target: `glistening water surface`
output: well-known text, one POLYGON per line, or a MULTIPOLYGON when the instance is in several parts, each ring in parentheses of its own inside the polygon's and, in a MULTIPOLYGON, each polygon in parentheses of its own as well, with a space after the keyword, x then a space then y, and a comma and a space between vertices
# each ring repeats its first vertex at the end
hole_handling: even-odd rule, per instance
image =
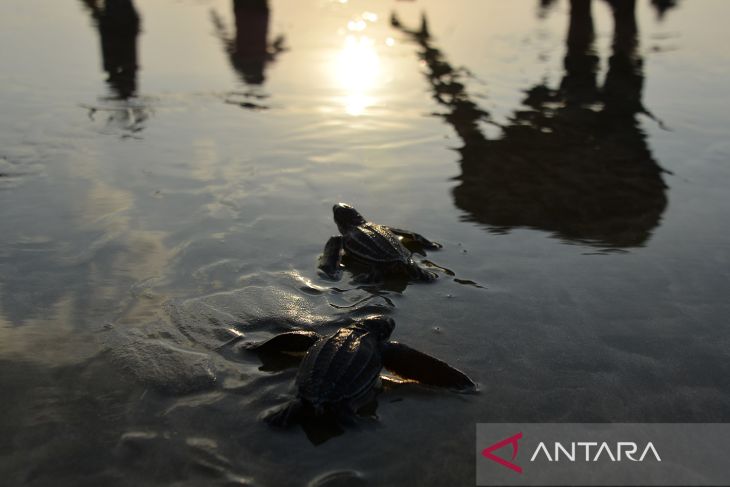
POLYGON ((0 6, 0 317, 0 477, 3 485, 460 485, 474 485, 474 423, 496 421, 730 421, 729 255, 730 165, 727 26, 730 4, 724 0, 511 1, 277 0, 5 0, 0 6), (393 337, 465 371, 479 383, 480 393, 468 395, 407 384, 384 389, 373 416, 361 416, 343 431, 275 430, 259 417, 291 396, 296 368, 265 364, 229 339, 262 339, 295 326, 331 333, 339 320, 374 310, 390 313, 397 323, 393 337), (339 283, 323 279, 316 271, 317 258, 335 229, 330 206, 346 200, 375 222, 415 230, 445 245, 425 258, 440 276, 436 283, 363 287, 348 272, 339 283))

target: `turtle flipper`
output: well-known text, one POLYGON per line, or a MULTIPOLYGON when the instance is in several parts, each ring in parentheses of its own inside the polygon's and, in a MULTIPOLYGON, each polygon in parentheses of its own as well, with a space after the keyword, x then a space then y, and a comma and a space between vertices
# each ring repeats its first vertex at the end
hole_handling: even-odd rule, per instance
POLYGON ((443 247, 440 243, 428 240, 423 236, 417 233, 407 230, 397 228, 393 227, 388 227, 390 231, 401 237, 405 239, 410 240, 418 244, 422 247, 429 250, 434 250, 439 249, 443 247))
POLYGON ((297 398, 282 406, 264 415, 263 420, 271 426, 282 428, 286 428, 296 423, 300 420, 304 406, 300 399, 297 398))
POLYGON ((410 262, 407 266, 407 272, 410 278, 421 281, 428 282, 434 281, 438 278, 438 274, 429 270, 423 268, 415 262, 410 262))
POLYGON ((463 392, 472 392, 476 390, 477 386, 470 378, 460 371, 438 359, 411 348, 398 342, 391 341, 386 343, 383 352, 383 365, 388 369, 402 377, 415 380, 428 385, 453 389, 463 392))
POLYGON ((316 332, 302 330, 283 333, 263 342, 246 344, 246 348, 253 351, 265 353, 286 352, 306 352, 320 337, 316 332))
POLYGON ((343 240, 342 236, 333 236, 327 241, 322 255, 320 256, 318 268, 328 277, 335 279, 339 279, 341 275, 340 265, 341 257, 341 251, 343 247, 343 240))

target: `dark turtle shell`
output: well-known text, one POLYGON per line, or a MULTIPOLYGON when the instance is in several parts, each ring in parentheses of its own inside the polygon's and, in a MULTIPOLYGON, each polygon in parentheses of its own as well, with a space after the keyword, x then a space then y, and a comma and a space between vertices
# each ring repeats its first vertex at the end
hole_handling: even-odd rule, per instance
POLYGON ((299 397, 319 409, 329 405, 338 405, 356 400, 369 392, 379 377, 382 366, 382 350, 383 342, 373 333, 357 327, 341 328, 337 333, 320 339, 307 352, 299 369, 296 381, 299 397))
POLYGON ((344 239, 344 247, 347 252, 354 256, 365 260, 383 263, 409 262, 411 258, 411 252, 403 246, 399 239, 391 230, 384 226, 368 222, 364 224, 356 226, 343 235, 344 239))

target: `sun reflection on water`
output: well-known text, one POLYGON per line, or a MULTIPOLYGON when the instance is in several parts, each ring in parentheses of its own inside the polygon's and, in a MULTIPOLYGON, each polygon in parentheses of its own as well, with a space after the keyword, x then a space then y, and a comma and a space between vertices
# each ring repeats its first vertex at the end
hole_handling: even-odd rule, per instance
POLYGON ((363 34, 369 23, 377 22, 377 15, 366 11, 359 19, 348 21, 347 28, 348 32, 344 39, 344 45, 337 53, 333 68, 336 85, 342 92, 341 99, 347 114, 354 116, 361 116, 367 108, 373 106, 376 101, 373 93, 381 78, 381 61, 376 48, 376 43, 373 38, 363 34))

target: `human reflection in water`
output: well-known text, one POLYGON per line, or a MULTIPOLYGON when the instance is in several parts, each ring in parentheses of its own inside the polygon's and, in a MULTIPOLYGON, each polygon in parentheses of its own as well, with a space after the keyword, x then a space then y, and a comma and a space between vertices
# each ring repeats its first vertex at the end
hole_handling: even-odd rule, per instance
POLYGON ((103 68, 107 75, 107 82, 112 94, 103 100, 119 102, 110 105, 90 107, 90 118, 98 112, 109 113, 109 122, 134 132, 141 130, 143 123, 149 116, 149 110, 145 107, 129 100, 137 96, 137 78, 138 64, 137 41, 140 31, 140 18, 131 0, 81 0, 92 17, 99 33, 103 68))
MULTIPOLYGON (((246 85, 255 87, 262 85, 265 81, 265 71, 268 64, 275 61, 278 55, 285 50, 283 36, 277 36, 270 44, 268 38, 270 15, 268 0, 233 0, 233 7, 236 31, 235 36, 229 33, 222 18, 213 10, 211 14, 217 36, 222 42, 231 64, 246 85)), ((266 108, 255 103, 235 101, 229 97, 229 102, 236 103, 246 108, 266 108)), ((262 95, 251 92, 242 95, 247 98, 262 98, 262 95)))
POLYGON ((555 6, 556 0, 539 0, 538 11, 538 18, 545 18, 550 11, 555 6))
POLYGON ((82 0, 94 19, 100 35, 103 68, 108 76, 107 81, 109 85, 119 99, 128 99, 136 93, 137 58, 137 40, 140 30, 140 21, 139 16, 131 0, 108 0, 104 2, 100 0, 82 0))
POLYGON ((419 55, 428 67, 427 75, 437 102, 448 110, 442 117, 453 126, 464 145, 460 148, 462 174, 453 192, 455 204, 467 213, 467 219, 487 226, 490 230, 500 232, 519 227, 542 229, 566 240, 606 248, 642 246, 659 223, 667 202, 661 168, 653 158, 638 119, 639 113, 651 116, 642 103, 643 73, 638 47, 634 0, 609 0, 614 18, 614 34, 608 72, 602 88, 597 83, 598 57, 594 48, 594 31, 590 0, 572 0, 563 78, 556 89, 542 83, 528 90, 523 109, 515 111, 497 139, 488 139, 483 129, 484 123, 494 123, 488 114, 472 102, 461 81, 460 72, 449 64, 433 43, 424 22, 419 31, 407 29, 394 16, 391 23, 420 45, 419 55))
POLYGON ((675 8, 678 4, 678 0, 651 0, 651 2, 656 11, 658 20, 663 20, 668 10, 675 8))

